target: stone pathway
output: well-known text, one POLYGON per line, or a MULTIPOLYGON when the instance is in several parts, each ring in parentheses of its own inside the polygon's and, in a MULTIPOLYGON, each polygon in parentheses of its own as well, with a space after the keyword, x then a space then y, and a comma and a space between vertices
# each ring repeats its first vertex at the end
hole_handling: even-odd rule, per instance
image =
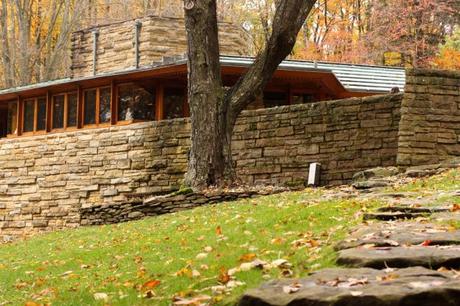
POLYGON ((306 278, 297 280, 280 280, 269 282, 256 289, 248 291, 240 300, 239 306, 253 305, 268 306, 300 305, 343 306, 361 305, 384 306, 414 305, 421 306, 453 305, 460 306, 460 273, 454 269, 460 269, 460 231, 448 225, 445 221, 460 221, 460 211, 451 207, 443 207, 404 205, 390 205, 364 216, 365 223, 351 232, 349 237, 335 246, 338 255, 337 264, 345 267, 319 271, 306 278))

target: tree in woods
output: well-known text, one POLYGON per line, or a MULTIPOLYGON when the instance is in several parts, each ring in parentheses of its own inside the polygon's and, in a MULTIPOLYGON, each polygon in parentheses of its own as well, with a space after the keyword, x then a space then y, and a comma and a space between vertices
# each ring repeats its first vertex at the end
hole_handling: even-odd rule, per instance
POLYGON ((411 0, 407 1, 393 0, 386 1, 377 1, 372 5, 371 20, 371 27, 367 36, 370 46, 369 50, 373 50, 375 59, 385 51, 399 52, 409 58, 409 62, 412 66, 419 67, 429 67, 435 57, 439 47, 446 35, 452 29, 452 25, 458 21, 459 13, 456 8, 458 5, 458 0, 411 0))
POLYGON ((231 148, 231 139, 235 123, 239 114, 261 93, 280 63, 290 54, 296 42, 297 36, 316 0, 280 0, 273 3, 276 7, 269 35, 264 48, 255 59, 254 63, 232 88, 224 88, 221 76, 221 70, 219 58, 219 51, 216 0, 184 0, 185 18, 186 29, 188 38, 188 94, 191 113, 192 141, 188 169, 185 180, 186 185, 196 188, 201 188, 212 185, 222 185, 234 182, 235 176, 231 148))

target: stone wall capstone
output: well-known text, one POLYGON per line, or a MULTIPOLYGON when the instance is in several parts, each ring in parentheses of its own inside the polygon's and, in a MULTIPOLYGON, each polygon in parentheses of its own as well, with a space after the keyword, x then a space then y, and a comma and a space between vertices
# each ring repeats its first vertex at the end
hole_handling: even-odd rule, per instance
MULTIPOLYGON (((180 188, 187 165, 187 158, 190 145, 190 119, 177 119, 167 121, 138 123, 130 125, 95 129, 84 129, 73 132, 0 140, 0 235, 19 235, 26 232, 50 230, 81 225, 80 209, 108 205, 122 205, 133 194, 138 195, 170 192, 180 188)), ((395 165, 398 147, 398 132, 402 95, 388 95, 316 103, 247 111, 242 113, 236 124, 233 137, 233 150, 237 173, 243 182, 254 185, 302 186, 306 183, 309 163, 319 161, 322 165, 322 184, 340 184, 349 182, 354 173, 369 168, 395 165)))
MULTIPOLYGON (((91 28, 74 32, 72 36, 71 54, 71 76, 75 78, 93 75, 93 32, 97 30, 97 51, 96 74, 125 70, 136 66, 135 53, 135 30, 137 21, 141 24, 139 35, 139 67, 147 67, 162 61, 164 57, 183 56, 187 50, 187 45, 184 18, 150 16, 144 18, 98 26, 91 28)), ((242 27, 226 22, 219 22, 219 31, 220 47, 222 54, 231 55, 249 55, 249 35, 242 27)))
POLYGON ((407 78, 404 98, 402 104, 400 129, 399 134, 398 165, 406 167, 439 163, 456 156, 460 156, 460 71, 449 71, 413 69, 407 71, 407 78))

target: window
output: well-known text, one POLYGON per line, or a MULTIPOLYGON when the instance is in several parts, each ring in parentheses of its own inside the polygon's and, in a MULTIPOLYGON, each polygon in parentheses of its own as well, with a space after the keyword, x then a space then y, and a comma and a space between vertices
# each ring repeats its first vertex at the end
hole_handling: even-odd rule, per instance
POLYGON ((52 128, 55 129, 60 129, 64 128, 64 113, 65 95, 59 95, 53 97, 52 110, 52 123, 53 121, 52 128))
POLYGON ((140 120, 151 121, 155 120, 155 102, 156 92, 154 88, 150 88, 144 87, 138 84, 131 83, 129 84, 123 84, 118 86, 118 121, 131 121, 140 120))
POLYGON ((47 115, 46 98, 44 97, 37 98, 27 99, 23 101, 23 109, 24 113, 22 131, 25 133, 33 133, 47 130, 46 129, 46 113, 47 115))
POLYGON ((85 91, 84 90, 83 117, 84 125, 97 125, 106 123, 110 123, 111 119, 111 87, 105 87, 101 88, 90 89, 85 91))
POLYGON ((165 89, 164 94, 164 118, 167 119, 181 118, 184 117, 184 110, 186 97, 185 96, 185 91, 182 89, 165 89))
POLYGON ((67 95, 67 122, 66 127, 76 127, 77 125, 77 121, 78 101, 78 97, 77 93, 71 93, 67 95))
POLYGON ((315 100, 314 96, 310 94, 294 94, 292 97, 292 104, 304 104, 314 102, 315 100))
POLYGON ((18 121, 17 114, 18 113, 17 106, 17 101, 13 101, 8 103, 8 115, 7 119, 8 123, 7 128, 7 134, 12 135, 17 135, 17 119, 18 121))
POLYGON ((65 129, 77 126, 77 121, 78 97, 77 93, 67 93, 53 96, 52 103, 52 129, 65 129))
POLYGON ((287 105, 288 100, 287 98, 287 94, 282 92, 265 92, 263 98, 264 106, 267 108, 285 105, 287 105))

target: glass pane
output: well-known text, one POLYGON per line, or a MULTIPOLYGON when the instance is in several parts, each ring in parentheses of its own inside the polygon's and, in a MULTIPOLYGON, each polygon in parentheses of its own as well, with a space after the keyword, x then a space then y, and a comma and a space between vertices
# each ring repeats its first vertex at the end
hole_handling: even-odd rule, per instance
POLYGON ((122 121, 127 120, 140 120, 153 121, 155 118, 155 90, 153 89, 148 90, 136 84, 127 84, 125 85, 120 85, 118 88, 118 120, 122 121))
POLYGON ((110 106, 111 98, 111 88, 101 88, 100 91, 100 107, 99 122, 101 123, 105 123, 110 122, 111 118, 111 110, 110 106))
POLYGON ((70 93, 72 94, 68 94, 67 117, 67 127, 76 127, 77 125, 77 111, 78 95, 75 93, 70 93))
POLYGON ((34 122, 35 104, 35 100, 25 100, 24 103, 24 125, 23 123, 24 132, 33 132, 34 130, 34 122))
POLYGON ((264 94, 264 106, 267 108, 285 105, 287 104, 287 95, 286 93, 266 92, 264 94))
POLYGON ((64 109, 65 97, 64 95, 60 95, 58 96, 54 96, 52 105, 53 109, 53 124, 52 128, 55 129, 60 129, 64 128, 64 109))
POLYGON ((96 106, 96 89, 92 90, 89 90, 84 92, 84 124, 86 125, 91 124, 95 124, 96 122, 95 118, 96 106))
POLYGON ((164 118, 167 119, 181 118, 184 117, 184 107, 185 97, 184 90, 180 89, 165 89, 164 96, 164 118))
POLYGON ((41 131, 46 130, 46 98, 39 98, 37 104, 38 102, 38 106, 37 123, 37 131, 41 131))
POLYGON ((292 104, 303 104, 310 103, 315 101, 314 96, 309 94, 304 94, 302 95, 296 95, 292 96, 292 104))
POLYGON ((8 120, 7 133, 10 134, 17 134, 17 102, 9 102, 8 105, 8 120))

